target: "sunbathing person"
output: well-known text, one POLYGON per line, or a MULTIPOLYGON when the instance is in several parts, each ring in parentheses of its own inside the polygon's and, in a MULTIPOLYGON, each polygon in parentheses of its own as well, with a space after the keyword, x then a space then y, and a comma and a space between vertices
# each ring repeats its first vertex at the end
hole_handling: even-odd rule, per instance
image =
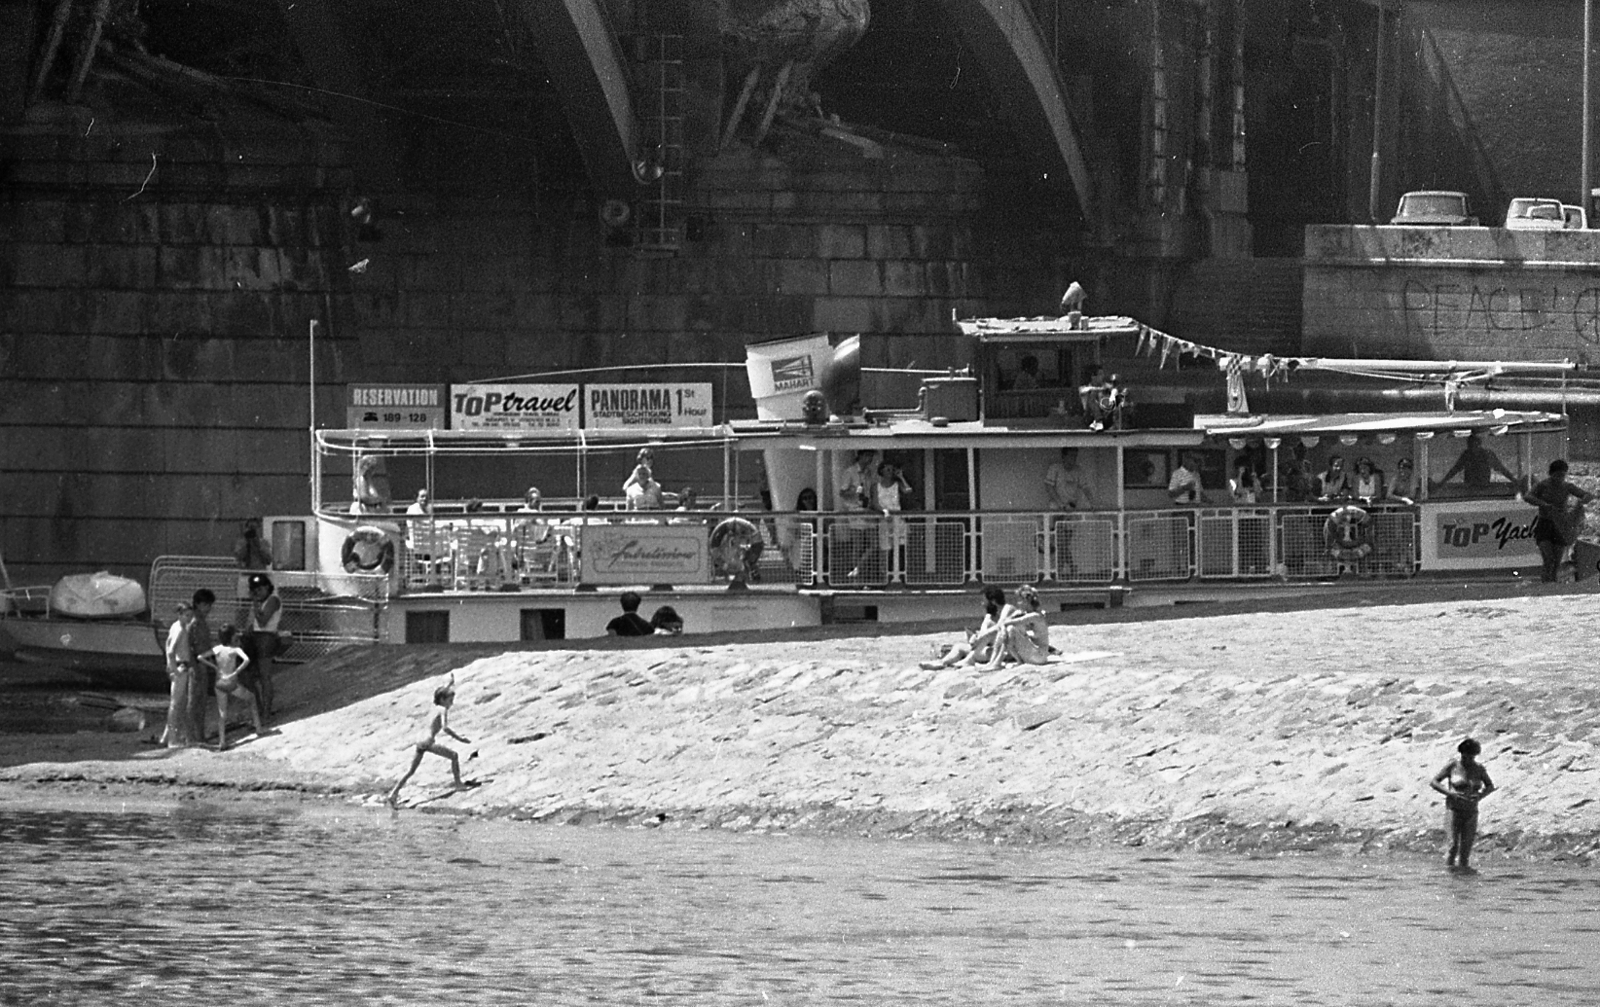
POLYGON ((998 627, 998 642, 989 661, 980 666, 982 670, 995 670, 1007 663, 1045 664, 1050 657, 1049 629, 1037 590, 1031 585, 1025 584, 1018 589, 1019 606, 1007 606, 1002 615, 998 627))
POLYGON ((989 661, 995 652, 995 645, 1001 620, 1011 608, 1006 602, 1004 590, 994 584, 984 587, 985 616, 977 630, 968 632, 965 640, 955 644, 939 659, 920 662, 920 667, 926 670, 936 670, 959 665, 968 666, 989 661))

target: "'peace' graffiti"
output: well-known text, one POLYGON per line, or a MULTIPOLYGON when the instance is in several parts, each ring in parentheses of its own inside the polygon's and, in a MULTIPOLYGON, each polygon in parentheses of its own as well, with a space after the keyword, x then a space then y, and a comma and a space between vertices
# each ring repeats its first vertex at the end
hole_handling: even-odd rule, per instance
POLYGON ((1547 331, 1552 335, 1570 334, 1585 343, 1600 344, 1600 286, 1565 285, 1558 282, 1545 285, 1486 285, 1406 280, 1403 290, 1403 311, 1407 333, 1431 337, 1477 332, 1482 334, 1547 331))

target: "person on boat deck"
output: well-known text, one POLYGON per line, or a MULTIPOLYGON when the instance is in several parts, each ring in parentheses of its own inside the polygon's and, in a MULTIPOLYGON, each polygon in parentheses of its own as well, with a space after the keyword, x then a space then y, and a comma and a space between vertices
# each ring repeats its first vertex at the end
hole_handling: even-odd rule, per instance
POLYGON ((1260 479, 1248 458, 1242 457, 1236 460, 1234 474, 1229 482, 1230 494, 1235 504, 1255 504, 1262 498, 1263 491, 1260 479))
POLYGON ((655 627, 637 613, 642 600, 636 592, 626 591, 621 594, 619 601, 622 608, 622 614, 614 618, 607 624, 606 633, 611 636, 648 636, 654 633, 655 627))
POLYGON ((1431 788, 1444 796, 1447 810, 1446 830, 1450 840, 1447 863, 1448 868, 1471 872, 1470 859, 1478 828, 1478 803, 1496 789, 1485 767, 1476 760, 1482 748, 1475 739, 1467 737, 1457 746, 1458 756, 1446 764, 1430 781, 1431 788))
POLYGON ((684 628, 684 623, 683 619, 672 606, 662 605, 654 612, 650 620, 654 635, 682 635, 684 628))
POLYGON ((663 508, 661 485, 653 477, 653 452, 648 448, 642 448, 638 453, 636 465, 622 486, 623 492, 627 500, 629 510, 659 510, 663 508))
POLYGON ((1121 406, 1121 393, 1113 382, 1107 379, 1105 368, 1099 364, 1090 364, 1085 373, 1085 380, 1078 390, 1080 403, 1090 430, 1098 431, 1117 426, 1117 413, 1121 406))
POLYGON ((1199 505, 1203 500, 1203 487, 1201 478, 1199 461, 1194 455, 1186 453, 1181 456, 1180 465, 1172 472, 1167 489, 1169 496, 1174 503, 1182 505, 1199 505))
POLYGON ((1414 462, 1408 458, 1401 458, 1396 463, 1395 477, 1386 488, 1386 498, 1407 505, 1414 505, 1417 492, 1417 485, 1414 472, 1414 462))
MULTIPOLYGON (((861 516, 875 508, 874 499, 880 455, 876 451, 865 449, 856 451, 854 463, 843 472, 839 481, 838 495, 841 511, 861 516)), ((876 531, 871 522, 859 517, 852 517, 837 523, 839 555, 852 564, 851 577, 859 575, 861 554, 866 550, 875 547, 876 531)))
POLYGON ((353 500, 350 513, 389 513, 392 497, 385 459, 378 455, 363 455, 357 460, 353 474, 353 500))
POLYGON ((1040 386, 1039 362, 1036 356, 1030 354, 1022 357, 1019 362, 1018 369, 1011 386, 1013 391, 1028 391, 1037 390, 1040 386))
POLYGON ((249 570, 268 570, 272 564, 272 556, 262 537, 261 519, 256 517, 249 517, 242 522, 239 536, 234 545, 233 554, 242 569, 249 570))
POLYGON ((1319 500, 1341 500, 1350 496, 1352 487, 1348 474, 1345 470, 1343 457, 1338 454, 1329 455, 1327 468, 1319 477, 1320 487, 1319 500))
POLYGON ((1468 436, 1461 454, 1448 471, 1437 481, 1430 481, 1430 486, 1437 488, 1447 483, 1459 473, 1462 477, 1462 484, 1471 489, 1485 489, 1491 485, 1494 473, 1498 472, 1514 485, 1520 480, 1498 457, 1494 452, 1483 444, 1480 432, 1473 430, 1468 436))
POLYGON ((1548 476, 1525 495, 1524 501, 1538 508, 1539 513, 1534 523, 1533 536, 1542 558, 1541 581, 1552 584, 1558 580, 1560 568, 1570 543, 1576 539, 1582 514, 1581 507, 1593 500, 1594 496, 1567 481, 1568 463, 1563 459, 1555 459, 1548 465, 1548 476))
POLYGON ((979 666, 981 670, 995 670, 1007 663, 1046 664, 1050 657, 1049 628, 1037 590, 1031 585, 1025 584, 1017 589, 1018 605, 1004 608, 998 626, 997 643, 988 662, 979 666))
POLYGON ((1379 501, 1386 496, 1385 477, 1383 471, 1376 468, 1370 457, 1362 456, 1357 460, 1355 476, 1352 487, 1352 493, 1355 498, 1367 504, 1379 501))
POLYGON ((190 632, 194 617, 191 603, 184 602, 177 605, 175 619, 169 628, 165 646, 166 667, 170 685, 169 706, 161 743, 169 749, 186 747, 194 742, 191 732, 192 726, 187 709, 188 696, 195 668, 195 661, 190 632))
POLYGON ((1051 463, 1045 472, 1044 480, 1051 508, 1057 511, 1092 509, 1096 506, 1091 493, 1084 481, 1078 465, 1078 450, 1071 447, 1062 447, 1060 451, 1058 460, 1051 463))
POLYGON ((988 585, 983 589, 982 596, 985 612, 983 619, 976 631, 968 631, 964 640, 953 645, 944 654, 942 658, 920 662, 922 670, 937 670, 958 665, 967 666, 987 663, 995 654, 1001 619, 1010 609, 1003 589, 996 585, 988 585))
POLYGON ((1284 472, 1284 487, 1286 500, 1297 502, 1316 501, 1321 495, 1321 485, 1319 479, 1312 471, 1310 460, 1303 457, 1290 462, 1284 472))

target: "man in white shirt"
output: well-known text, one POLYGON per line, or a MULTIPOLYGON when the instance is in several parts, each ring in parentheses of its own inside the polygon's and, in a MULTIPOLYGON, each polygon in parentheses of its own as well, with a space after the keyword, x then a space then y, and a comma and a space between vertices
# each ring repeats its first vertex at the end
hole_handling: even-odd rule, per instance
POLYGON ((1091 509, 1096 506, 1090 492, 1084 483, 1077 465, 1077 448, 1063 447, 1060 452, 1060 460, 1052 463, 1047 470, 1044 478, 1052 509, 1059 511, 1085 509, 1091 509))
POLYGON ((1186 454, 1182 456, 1180 466, 1172 473, 1168 486, 1168 493, 1174 503, 1182 505, 1197 505, 1203 501, 1203 488, 1199 471, 1199 463, 1193 455, 1186 454))

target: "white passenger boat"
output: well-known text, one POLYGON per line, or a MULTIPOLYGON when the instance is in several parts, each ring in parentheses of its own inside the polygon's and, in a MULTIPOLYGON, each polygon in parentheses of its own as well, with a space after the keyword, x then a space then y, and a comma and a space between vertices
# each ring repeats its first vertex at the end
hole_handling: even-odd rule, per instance
MULTIPOLYGON (((1519 496, 1566 447, 1567 418, 1551 411, 1455 410, 1260 416, 1247 410, 1245 379, 1290 377, 1323 368, 1453 382, 1518 371, 1523 365, 1242 357, 1176 340, 1125 318, 978 319, 959 324, 972 343, 971 368, 917 376, 916 402, 803 416, 802 399, 824 367, 794 364, 805 347, 757 346, 747 364, 762 416, 695 427, 610 430, 317 430, 312 513, 265 519, 277 573, 351 607, 317 637, 327 646, 354 641, 530 641, 602 636, 625 590, 642 595, 641 616, 670 605, 691 633, 860 621, 895 622, 971 616, 980 586, 1036 584, 1051 607, 1153 602, 1186 595, 1319 590, 1367 578, 1503 574, 1540 568, 1530 529, 1535 512, 1519 496), (1230 383, 1230 410, 1193 416, 1177 405, 1135 404, 1093 430, 1081 410, 1080 375, 1110 352, 1209 356, 1230 383), (840 491, 861 451, 895 464, 904 476, 898 513, 853 510, 840 491), (627 510, 620 489, 642 447, 654 449, 656 478, 699 488, 693 506, 667 494, 662 510, 627 510), (1045 478, 1068 448, 1086 498, 1070 510, 1053 504, 1045 478), (1327 472, 1341 455, 1352 489, 1309 492, 1301 476, 1327 472), (1387 477, 1385 489, 1358 495, 1352 486, 1360 459, 1387 477), (1200 479, 1199 499, 1175 503, 1172 485, 1181 465, 1200 479), (1234 493, 1229 481, 1242 461, 1260 484, 1234 493), (530 484, 542 490, 537 512, 521 500, 530 484), (406 508, 419 489, 427 491, 432 506, 406 508), (1410 486, 1395 487, 1406 463, 1416 475, 1410 486)), ((181 558, 169 558, 168 576, 152 585, 157 600, 189 590, 181 558)))

